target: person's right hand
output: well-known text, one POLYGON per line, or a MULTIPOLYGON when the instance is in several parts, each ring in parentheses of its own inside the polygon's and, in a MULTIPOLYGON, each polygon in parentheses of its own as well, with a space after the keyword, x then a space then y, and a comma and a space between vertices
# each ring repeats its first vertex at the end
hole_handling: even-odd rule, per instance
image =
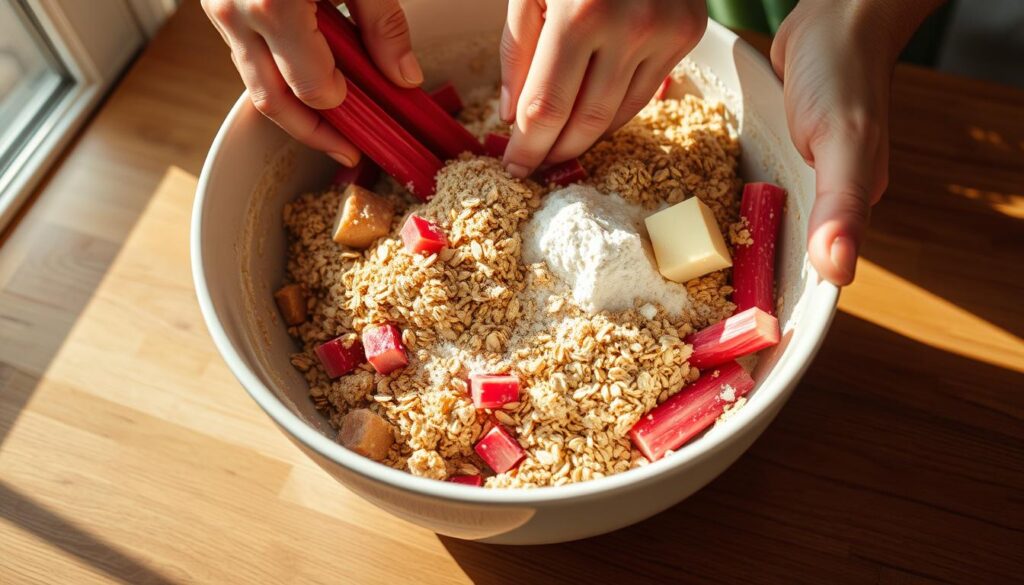
MULTIPOLYGON (((340 163, 351 166, 358 162, 361 153, 314 110, 336 108, 346 96, 345 81, 324 38, 317 28, 316 11, 326 5, 312 0, 201 0, 204 10, 231 50, 231 57, 242 78, 254 107, 299 141, 315 149, 324 151, 340 163)), ((375 63, 390 80, 403 87, 415 87, 423 82, 423 73, 412 51, 407 20, 397 0, 350 0, 347 4, 375 63)))

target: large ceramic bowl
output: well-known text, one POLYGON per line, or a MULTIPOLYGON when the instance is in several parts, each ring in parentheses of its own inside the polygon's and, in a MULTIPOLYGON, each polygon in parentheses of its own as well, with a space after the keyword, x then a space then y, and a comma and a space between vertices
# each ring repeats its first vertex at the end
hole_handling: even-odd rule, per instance
MULTIPOLYGON (((783 327, 783 343, 763 355, 753 373, 758 385, 738 414, 663 460, 629 472, 574 485, 535 489, 484 489, 416 477, 363 458, 334 442, 332 429, 308 399, 306 382, 288 363, 295 346, 278 317, 271 295, 283 280, 286 237, 280 221, 283 204, 297 194, 327 185, 334 164, 321 154, 302 148, 240 99, 223 124, 206 160, 195 200, 191 239, 193 272, 198 300, 215 344, 238 380, 288 437, 341 483, 370 502, 404 519, 448 536, 502 543, 547 543, 583 538, 627 526, 666 509, 703 487, 741 456, 782 408, 822 342, 835 308, 838 289, 820 281, 807 262, 804 248, 806 219, 813 199, 813 176, 790 143, 785 122, 780 84, 765 59, 726 29, 712 22, 700 44, 678 69, 687 75, 689 90, 726 103, 743 146, 741 175, 747 180, 771 180, 790 190, 779 253, 778 281, 784 304, 779 317, 783 327)), ((505 2, 474 0, 409 0, 406 9, 429 83, 451 78, 464 94, 476 88, 493 87, 498 77, 497 52, 505 2)))

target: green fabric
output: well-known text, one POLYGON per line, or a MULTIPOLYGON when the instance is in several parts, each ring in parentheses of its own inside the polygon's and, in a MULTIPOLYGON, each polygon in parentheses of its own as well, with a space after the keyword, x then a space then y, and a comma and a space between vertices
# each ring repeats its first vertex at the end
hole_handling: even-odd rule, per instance
MULTIPOLYGON (((752 30, 767 34, 775 34, 784 19, 796 4, 797 0, 707 0, 710 17, 731 28, 752 30)), ((929 66, 934 65, 946 30, 954 1, 947 3, 928 18, 913 37, 901 56, 902 60, 929 66)))

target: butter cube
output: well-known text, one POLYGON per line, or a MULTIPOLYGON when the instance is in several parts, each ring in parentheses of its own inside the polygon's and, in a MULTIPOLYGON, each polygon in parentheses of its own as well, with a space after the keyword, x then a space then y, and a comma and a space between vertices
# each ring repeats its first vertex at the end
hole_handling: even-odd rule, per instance
POLYGON ((394 210, 387 200, 357 185, 351 184, 343 192, 342 201, 335 225, 333 236, 335 242, 354 248, 360 249, 368 247, 378 238, 387 235, 390 231, 394 210))
POLYGON ((695 196, 680 203, 647 217, 645 221, 659 271, 666 279, 681 283, 733 265, 730 254, 712 211, 695 196))

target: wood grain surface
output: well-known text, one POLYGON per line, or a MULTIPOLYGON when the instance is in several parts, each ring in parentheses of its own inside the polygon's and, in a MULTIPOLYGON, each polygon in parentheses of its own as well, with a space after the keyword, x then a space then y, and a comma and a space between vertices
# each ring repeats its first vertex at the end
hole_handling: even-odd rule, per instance
POLYGON ((371 507, 330 479, 285 439, 231 377, 206 335, 192 291, 186 246, 190 205, 203 155, 240 87, 220 39, 190 0, 149 46, 41 190, 34 205, 0 246, 0 583, 547 583, 552 582, 1019 583, 1024 572, 1024 334, 1024 93, 903 66, 895 76, 891 188, 877 209, 856 284, 846 290, 826 345, 786 409, 748 453, 704 491, 646 522, 602 537, 561 545, 504 548, 440 537, 371 507))

